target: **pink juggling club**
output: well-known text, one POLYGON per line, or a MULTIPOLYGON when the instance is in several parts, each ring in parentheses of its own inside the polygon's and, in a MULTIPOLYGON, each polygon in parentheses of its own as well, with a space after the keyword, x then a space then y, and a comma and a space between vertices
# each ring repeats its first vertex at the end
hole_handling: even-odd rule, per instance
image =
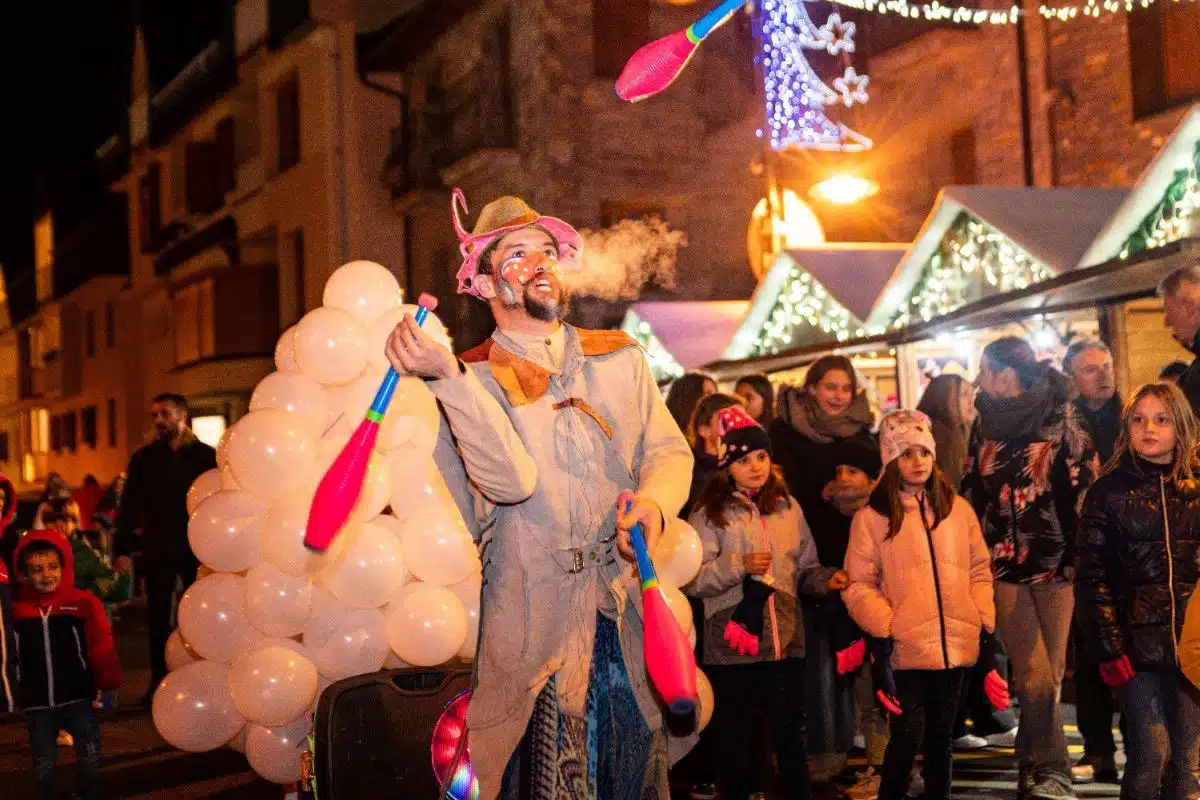
MULTIPOLYGON (((359 498, 372 451, 379 432, 379 425, 390 403, 400 375, 390 367, 369 409, 350 439, 325 474, 317 489, 310 509, 304 542, 305 546, 316 552, 325 552, 346 522, 359 498)), ((429 312, 437 307, 437 299, 424 292, 419 298, 417 311, 414 318, 418 325, 423 324, 429 312)))
MULTIPOLYGON (((653 685, 674 714, 685 716, 695 711, 698 701, 695 657, 691 644, 670 609, 658 581, 655 569, 647 549, 643 528, 639 522, 630 529, 630 536, 636 559, 641 582, 643 606, 643 634, 644 658, 653 685)), ((627 511, 632 503, 625 499, 627 511)))
POLYGON ((724 0, 719 5, 688 27, 643 46, 630 57, 616 83, 616 92, 621 99, 631 102, 641 101, 665 90, 682 72, 689 62, 700 42, 728 21, 737 10, 745 4, 747 0, 724 0))

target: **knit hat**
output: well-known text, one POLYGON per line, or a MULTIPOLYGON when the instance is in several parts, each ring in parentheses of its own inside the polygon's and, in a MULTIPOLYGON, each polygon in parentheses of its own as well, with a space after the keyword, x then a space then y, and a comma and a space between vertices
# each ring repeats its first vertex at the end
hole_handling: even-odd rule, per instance
POLYGON ((924 447, 932 454, 936 454, 936 446, 932 431, 932 424, 928 416, 922 412, 913 410, 899 410, 887 414, 881 422, 879 431, 881 455, 884 466, 896 459, 910 447, 919 445, 924 447))
POLYGON ((834 462, 836 466, 851 466, 863 471, 872 481, 877 478, 882 468, 879 446, 873 439, 865 436, 854 436, 841 440, 836 444, 834 452, 834 462))
POLYGON ((771 455, 771 443, 767 432, 739 405, 720 410, 717 416, 717 424, 719 437, 718 454, 718 468, 724 468, 733 462, 757 450, 765 450, 771 455))

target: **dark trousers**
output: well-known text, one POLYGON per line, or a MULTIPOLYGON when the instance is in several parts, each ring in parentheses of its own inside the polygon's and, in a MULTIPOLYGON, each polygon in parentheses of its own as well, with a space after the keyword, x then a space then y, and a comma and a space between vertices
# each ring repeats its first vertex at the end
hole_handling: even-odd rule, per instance
POLYGON ((196 580, 198 564, 184 565, 156 562, 147 562, 146 572, 151 676, 149 691, 156 689, 158 684, 167 674, 165 655, 165 646, 175 623, 175 614, 179 596, 196 580), (177 580, 182 582, 182 589, 176 595, 177 580))
POLYGON ((909 789, 912 768, 919 752, 924 754, 923 770, 927 800, 949 800, 951 788, 953 733, 958 704, 967 671, 964 667, 947 670, 897 670, 894 674, 898 697, 903 714, 891 716, 890 736, 881 773, 879 800, 904 800, 909 789))
POLYGON ((712 723, 720 755, 717 766, 719 784, 727 800, 746 800, 752 792, 770 793, 772 781, 771 753, 763 736, 755 734, 768 733, 779 768, 779 787, 786 800, 809 800, 811 796, 807 755, 803 689, 804 663, 803 659, 787 659, 782 661, 707 667, 706 671, 714 688, 715 706, 712 723))
POLYGON ((1111 759, 1117 750, 1112 731, 1113 714, 1117 711, 1116 701, 1111 690, 1100 677, 1097 664, 1088 657, 1079 635, 1074 636, 1074 675, 1078 729, 1084 741, 1086 755, 1102 757, 1111 759))
POLYGON ((30 710, 27 714, 38 800, 54 800, 57 796, 55 777, 58 751, 57 739, 58 731, 65 730, 73 736, 76 750, 77 770, 76 796, 88 800, 99 800, 101 796, 100 785, 100 726, 98 716, 90 700, 83 700, 48 709, 30 710))
POLYGON ((972 724, 971 733, 982 737, 1007 732, 1017 727, 1017 720, 1012 708, 1002 711, 994 708, 986 696, 984 689, 984 680, 994 668, 1006 682, 1010 680, 1006 653, 1001 636, 996 632, 995 641, 997 652, 997 661, 989 663, 981 661, 974 667, 968 669, 963 685, 954 733, 955 739, 966 734, 968 717, 972 724))

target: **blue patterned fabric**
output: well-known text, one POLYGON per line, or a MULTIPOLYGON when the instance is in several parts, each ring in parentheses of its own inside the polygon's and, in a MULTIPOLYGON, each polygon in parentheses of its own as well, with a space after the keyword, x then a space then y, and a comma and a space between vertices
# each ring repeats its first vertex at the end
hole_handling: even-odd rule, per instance
POLYGON ((616 623, 599 614, 586 703, 586 719, 565 716, 558 708, 553 676, 539 695, 525 735, 506 768, 501 794, 502 800, 669 800, 667 747, 665 730, 652 731, 647 727, 636 702, 621 651, 616 623))

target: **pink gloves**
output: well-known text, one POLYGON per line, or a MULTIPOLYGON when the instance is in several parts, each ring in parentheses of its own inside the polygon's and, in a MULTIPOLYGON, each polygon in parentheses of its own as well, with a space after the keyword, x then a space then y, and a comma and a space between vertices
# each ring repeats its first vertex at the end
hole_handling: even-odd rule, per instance
POLYGON ((863 662, 866 654, 866 643, 864 639, 858 639, 844 649, 836 653, 837 674, 844 675, 857 670, 863 662))
POLYGON ((993 669, 985 677, 983 686, 985 695, 994 708, 1001 712, 1007 710, 1010 704, 1009 683, 1002 678, 997 670, 993 669))
POLYGON ((1123 655, 1121 658, 1100 664, 1099 673, 1104 682, 1112 689, 1119 689, 1131 680, 1136 674, 1127 656, 1123 655))
POLYGON ((729 647, 742 656, 758 656, 760 651, 760 637, 750 633, 740 624, 732 620, 726 626, 723 637, 729 647))

